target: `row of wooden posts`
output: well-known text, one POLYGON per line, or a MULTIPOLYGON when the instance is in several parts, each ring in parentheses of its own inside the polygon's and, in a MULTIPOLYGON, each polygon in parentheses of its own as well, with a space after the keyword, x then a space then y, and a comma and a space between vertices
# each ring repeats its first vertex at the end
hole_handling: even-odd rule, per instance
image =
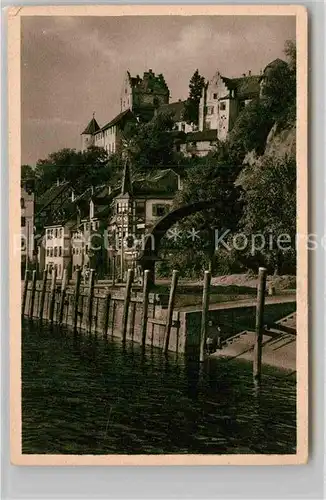
MULTIPOLYGON (((173 322, 173 315, 178 278, 178 271, 174 269, 173 273, 166 318, 163 349, 166 354, 169 349, 170 334, 173 322)), ((150 290, 150 271, 145 269, 143 279, 142 307, 141 320, 141 343, 145 347, 148 319, 149 296, 150 290)), ((134 278, 134 269, 129 269, 127 275, 127 280, 124 292, 122 320, 121 323, 121 332, 122 342, 126 341, 129 311, 130 307, 132 287, 134 278)), ((22 315, 25 315, 27 296, 27 290, 30 290, 29 308, 27 315, 29 319, 34 319, 34 311, 36 288, 36 270, 32 271, 31 287, 28 289, 29 279, 29 272, 27 269, 25 273, 22 302, 22 315)), ((90 331, 92 327, 92 315, 94 295, 95 279, 95 271, 91 268, 89 278, 86 308, 87 328, 90 331)), ((75 331, 78 327, 78 309, 81 281, 81 270, 77 270, 74 291, 73 313, 72 326, 75 331)), ((57 275, 57 269, 52 269, 51 280, 48 321, 52 324, 54 323, 54 317, 57 275)), ((62 327, 65 301, 68 282, 68 277, 67 270, 64 270, 61 285, 59 309, 59 314, 57 318, 57 323, 62 327)), ((41 288, 38 319, 44 321, 44 308, 48 275, 48 271, 44 269, 41 288)), ((109 291, 105 297, 105 301, 103 323, 103 334, 106 334, 108 329, 109 313, 111 298, 111 294, 109 291)))
MULTIPOLYGON (((260 267, 259 272, 257 292, 256 323, 256 339, 254 353, 253 373, 255 380, 260 381, 261 377, 262 356, 263 320, 267 271, 260 267)), ((200 339, 200 362, 205 361, 206 341, 207 335, 211 273, 206 270, 204 274, 200 339)), ((166 320, 163 347, 164 353, 168 352, 178 278, 178 270, 173 270, 166 320)), ((149 288, 150 270, 144 270, 142 302, 141 329, 141 344, 145 347, 148 320, 149 288)), ((126 342, 127 327, 132 287, 134 276, 134 270, 129 268, 125 287, 121 331, 122 341, 126 342)), ((90 270, 88 295, 86 309, 88 330, 92 329, 92 313, 95 279, 95 270, 90 270)), ((73 329, 77 330, 78 310, 78 305, 81 281, 81 270, 76 270, 73 313, 73 329)), ((58 323, 62 326, 65 299, 68 280, 67 270, 64 270, 61 286, 58 323)), ((54 322, 54 312, 57 271, 53 269, 52 274, 50 294, 49 317, 50 324, 54 322)), ((42 283, 39 313, 39 320, 43 320, 44 305, 48 272, 44 269, 42 283)), ((33 316, 36 288, 36 273, 35 269, 32 273, 32 280, 31 295, 29 305, 28 317, 32 320, 33 316)), ((106 334, 108 327, 108 315, 111 299, 111 293, 106 293, 103 325, 103 333, 106 334)), ((22 313, 24 316, 28 285, 28 272, 26 270, 24 284, 22 306, 22 313)))

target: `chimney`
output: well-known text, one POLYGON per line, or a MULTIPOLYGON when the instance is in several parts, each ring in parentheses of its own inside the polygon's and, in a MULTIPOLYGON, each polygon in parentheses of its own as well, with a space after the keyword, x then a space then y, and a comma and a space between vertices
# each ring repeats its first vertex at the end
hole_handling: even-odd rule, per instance
POLYGON ((241 75, 244 77, 247 75, 244 73, 241 75))
POLYGON ((251 76, 251 70, 249 70, 248 75, 251 76))

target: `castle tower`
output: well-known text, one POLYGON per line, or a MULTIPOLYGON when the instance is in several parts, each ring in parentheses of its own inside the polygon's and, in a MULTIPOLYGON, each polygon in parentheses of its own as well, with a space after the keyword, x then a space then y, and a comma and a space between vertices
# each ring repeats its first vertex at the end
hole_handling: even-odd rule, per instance
POLYGON ((95 113, 93 113, 93 116, 91 120, 81 135, 82 141, 82 151, 84 151, 89 147, 93 146, 94 144, 94 135, 100 128, 95 118, 95 113))
POLYGON ((122 112, 129 109, 143 121, 149 121, 154 115, 156 109, 161 106, 169 103, 169 98, 170 94, 169 89, 162 74, 157 75, 150 69, 144 73, 142 78, 138 75, 134 77, 130 75, 129 71, 125 74, 121 95, 121 110, 122 112))

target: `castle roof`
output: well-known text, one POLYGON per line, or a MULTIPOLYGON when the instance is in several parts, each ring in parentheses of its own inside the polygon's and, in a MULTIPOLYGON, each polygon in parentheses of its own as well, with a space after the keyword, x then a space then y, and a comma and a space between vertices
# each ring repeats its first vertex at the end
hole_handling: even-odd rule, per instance
POLYGON ((222 79, 229 90, 234 90, 238 99, 250 99, 259 95, 261 75, 251 75, 238 78, 227 78, 222 76, 222 79))
POLYGON ((267 65, 264 70, 264 74, 266 71, 266 70, 274 68, 278 66, 288 66, 286 62, 283 60, 279 58, 278 58, 274 60, 267 65))
POLYGON ((98 131, 100 130, 100 128, 96 120, 93 115, 93 117, 92 119, 89 123, 81 135, 88 134, 92 135, 98 131))
POLYGON ((129 119, 132 118, 136 120, 136 118, 135 116, 130 109, 128 109, 120 113, 114 118, 100 129, 99 129, 95 132, 103 131, 116 125, 119 124, 129 118, 129 119))
POLYGON ((186 101, 180 101, 182 100, 168 104, 163 105, 158 108, 159 113, 160 112, 172 112, 174 117, 175 122, 183 121, 184 117, 183 117, 185 109, 185 105, 186 101))
POLYGON ((138 74, 136 77, 132 77, 129 72, 127 72, 130 84, 134 89, 144 92, 150 91, 154 91, 154 89, 156 93, 169 93, 169 90, 164 78, 163 74, 156 75, 151 69, 144 73, 142 79, 138 74))

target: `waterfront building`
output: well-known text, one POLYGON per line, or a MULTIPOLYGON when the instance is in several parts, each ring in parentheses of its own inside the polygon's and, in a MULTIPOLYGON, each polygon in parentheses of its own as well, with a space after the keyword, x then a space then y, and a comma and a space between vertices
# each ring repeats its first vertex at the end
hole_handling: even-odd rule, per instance
POLYGON ((68 221, 62 224, 56 224, 45 226, 45 237, 43 241, 45 244, 45 266, 51 275, 53 269, 57 269, 57 278, 62 279, 64 269, 67 269, 70 275, 71 257, 71 232, 75 224, 73 221, 68 221))

